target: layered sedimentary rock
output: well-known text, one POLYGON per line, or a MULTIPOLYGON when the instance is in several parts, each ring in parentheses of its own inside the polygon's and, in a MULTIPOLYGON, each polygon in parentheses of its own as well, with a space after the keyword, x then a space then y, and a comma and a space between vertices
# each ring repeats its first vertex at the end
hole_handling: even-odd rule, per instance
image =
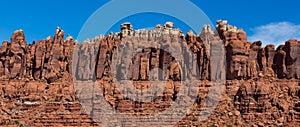
MULTIPOLYGON (((26 43, 24 31, 20 30, 14 31, 10 41, 3 41, 0 52, 0 96, 1 114, 0 125, 64 126, 97 126, 90 113, 82 109, 75 93, 79 93, 74 88, 73 81, 90 82, 97 82, 99 87, 103 92, 103 96, 112 107, 120 112, 133 114, 142 117, 144 113, 155 113, 163 111, 171 106, 171 102, 176 100, 182 85, 180 81, 199 80, 199 91, 192 109, 187 112, 187 116, 179 122, 177 126, 227 126, 231 125, 236 126, 299 126, 300 116, 300 105, 299 101, 300 93, 299 82, 300 74, 299 49, 300 41, 290 40, 275 49, 274 45, 270 44, 263 47, 262 41, 248 42, 246 34, 243 30, 229 24, 224 20, 218 20, 215 32, 208 26, 204 26, 201 32, 197 35, 191 30, 185 36, 180 29, 174 27, 174 23, 168 22, 163 25, 157 25, 153 30, 134 30, 130 23, 121 24, 121 33, 111 33, 106 36, 102 35, 78 44, 69 34, 64 41, 65 32, 58 27, 53 36, 49 36, 44 40, 40 40, 31 44, 26 43), (151 103, 142 103, 133 101, 125 97, 117 89, 113 78, 120 80, 131 80, 135 88, 142 91, 151 87, 151 82, 164 81, 166 85, 162 95, 158 95, 151 103), (197 121, 201 117, 195 111, 202 111, 202 107, 206 101, 206 96, 212 85, 211 81, 224 80, 226 75, 225 91, 214 113, 203 124, 197 121)), ((100 102, 93 101, 93 112, 100 111, 100 107, 94 106, 100 102)), ((195 92, 195 89, 187 91, 187 93, 195 92)), ((129 121, 126 125, 133 126, 129 121)))

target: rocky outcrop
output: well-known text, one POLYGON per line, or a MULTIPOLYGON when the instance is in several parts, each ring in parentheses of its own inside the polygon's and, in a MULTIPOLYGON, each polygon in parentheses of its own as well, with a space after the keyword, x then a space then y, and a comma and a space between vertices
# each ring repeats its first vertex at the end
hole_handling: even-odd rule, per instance
MULTIPOLYGON (((216 32, 223 41, 226 49, 227 79, 250 79, 266 77, 291 78, 299 79, 299 70, 298 49, 299 41, 295 40, 288 40, 285 45, 279 46, 275 52, 275 45, 269 45, 262 47, 262 41, 252 42, 247 42, 246 34, 243 30, 229 24, 224 20, 217 20, 216 32)), ((50 82, 54 82, 60 79, 66 73, 71 74, 72 69, 72 54, 76 43, 70 35, 64 41, 64 31, 57 27, 54 37, 49 36, 46 40, 37 41, 37 43, 29 44, 26 43, 24 32, 21 30, 16 31, 11 38, 11 43, 3 41, 1 50, 0 75, 9 79, 22 78, 26 79, 43 80, 50 82)), ((121 44, 125 43, 123 38, 129 37, 132 40, 127 40, 135 43, 140 42, 146 42, 165 41, 171 44, 173 40, 178 42, 175 47, 182 47, 185 45, 194 53, 193 58, 190 62, 196 65, 190 65, 199 68, 192 71, 192 75, 197 75, 199 79, 206 80, 210 80, 210 51, 209 53, 211 42, 202 37, 209 37, 209 34, 214 35, 209 26, 202 30, 201 34, 195 35, 191 30, 184 36, 180 30, 174 28, 174 23, 168 22, 163 27, 159 25, 153 30, 133 30, 133 26, 129 23, 121 24, 121 33, 111 34, 107 36, 102 36, 88 41, 98 47, 88 48, 87 44, 79 45, 80 50, 84 49, 87 51, 92 50, 96 51, 95 66, 89 68, 95 68, 96 78, 100 79, 104 77, 110 76, 110 64, 113 53, 121 44), (170 36, 159 40, 162 34, 170 36)), ((131 71, 127 75, 129 79, 140 80, 149 80, 150 71, 154 68, 161 68, 166 74, 161 78, 168 79, 170 78, 180 80, 181 78, 177 75, 181 75, 169 54, 161 50, 162 47, 155 48, 144 50, 143 53, 137 53, 132 62, 131 71)))
POLYGON ((285 43, 286 60, 287 76, 287 78, 295 78, 299 79, 300 77, 300 69, 299 71, 300 65, 300 58, 299 54, 300 46, 300 41, 294 40, 290 40, 285 43))
POLYGON ((1 48, 1 55, 0 74, 3 79, 14 79, 19 78, 17 79, 36 80, 46 80, 48 83, 57 81, 59 79, 66 73, 71 73, 71 67, 73 48, 76 42, 69 35, 65 41, 64 39, 64 32, 58 28, 57 29, 53 39, 50 35, 46 40, 37 41, 37 43, 33 42, 33 44, 27 44, 25 38, 24 32, 22 30, 18 30, 14 32, 11 38, 11 43, 4 41, 1 48))
POLYGON ((201 32, 197 35, 191 30, 185 36, 180 29, 174 27, 174 23, 168 22, 163 25, 157 25, 153 30, 134 30, 130 23, 121 24, 121 33, 111 33, 106 36, 102 35, 78 44, 69 34, 64 41, 65 32, 58 27, 53 36, 49 36, 44 40, 40 40, 31 44, 26 43, 24 31, 20 30, 14 31, 10 41, 3 41, 0 52, 0 103, 0 125, 21 125, 25 124, 33 126, 97 126, 80 106, 74 87, 73 81, 96 81, 104 92, 103 96, 112 107, 121 112, 128 113, 135 113, 138 117, 143 113, 163 111, 171 106, 171 102, 177 98, 181 85, 180 81, 185 81, 191 79, 201 81, 198 96, 193 107, 185 118, 179 122, 178 126, 213 126, 217 125, 222 126, 299 126, 300 115, 299 111, 300 107, 299 101, 300 95, 299 84, 300 76, 299 47, 300 41, 290 40, 276 49, 274 45, 270 44, 263 47, 261 41, 248 42, 246 33, 241 29, 230 25, 224 20, 218 20, 215 32, 212 31, 210 26, 204 26, 201 32), (112 76, 120 80, 128 79, 134 81, 133 84, 137 89, 142 90, 149 88, 152 81, 162 80, 166 82, 165 91, 150 103, 138 103, 125 97, 116 88, 112 76), (225 79, 225 74, 227 79, 225 92, 215 112, 203 123, 196 122, 199 116, 191 111, 201 111, 209 89, 212 85, 210 81, 218 81, 218 79, 225 79), (227 72, 218 72, 224 68, 227 72))
POLYGON ((18 30, 14 32, 11 38, 10 48, 8 49, 7 54, 10 58, 9 59, 9 76, 7 77, 12 78, 20 78, 24 76, 24 71, 26 70, 24 64, 26 59, 25 54, 26 51, 25 50, 27 45, 26 42, 24 33, 22 30, 18 30))
MULTIPOLYGON (((229 25, 226 21, 222 20, 218 20, 217 23, 218 24, 216 29, 220 36, 224 41, 227 52, 226 54, 227 58, 227 79, 251 79, 265 77, 291 78, 297 78, 296 73, 296 62, 292 62, 296 55, 292 59, 291 57, 287 58, 286 56, 286 52, 291 52, 288 47, 292 47, 296 48, 298 46, 290 46, 291 44, 289 40, 285 45, 279 46, 275 53, 275 46, 270 44, 265 47, 262 47, 262 41, 252 42, 247 42, 246 33, 242 29, 238 29, 237 27, 229 25), (287 67, 293 68, 291 72, 287 72, 287 67), (289 66, 284 63, 289 60, 289 66)), ((295 39, 293 45, 297 45, 297 41, 295 39)))
POLYGON ((250 123, 255 121, 259 121, 265 125, 269 125, 271 124, 279 126, 286 126, 295 125, 295 122, 297 122, 300 114, 292 108, 296 108, 295 105, 299 99, 299 96, 297 96, 297 91, 299 91, 298 85, 299 81, 295 80, 287 80, 283 81, 271 82, 264 80, 265 81, 251 82, 244 82, 239 88, 236 95, 234 100, 235 106, 241 113, 244 120, 250 123))

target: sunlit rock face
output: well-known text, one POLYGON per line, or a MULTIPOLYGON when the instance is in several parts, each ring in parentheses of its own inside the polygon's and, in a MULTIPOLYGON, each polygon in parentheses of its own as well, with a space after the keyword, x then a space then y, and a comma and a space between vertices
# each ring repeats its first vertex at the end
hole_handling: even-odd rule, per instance
MULTIPOLYGON (((216 29, 212 31, 211 26, 206 25, 197 33, 190 31, 184 33, 171 22, 167 22, 163 25, 157 25, 152 29, 145 29, 135 30, 132 24, 126 22, 120 26, 120 32, 107 35, 101 35, 78 44, 70 34, 65 39, 65 32, 57 27, 53 36, 49 36, 44 40, 38 40, 30 44, 26 42, 24 31, 18 30, 13 33, 10 41, 3 41, 0 52, 0 126, 26 125, 31 126, 98 126, 96 122, 91 119, 91 113, 83 110, 77 95, 79 91, 74 88, 73 81, 86 82, 96 82, 98 87, 103 90, 102 94, 97 93, 95 97, 87 97, 87 101, 91 101, 93 112, 97 112, 101 107, 94 106, 100 103, 92 100, 102 95, 111 107, 122 113, 131 113, 139 117, 147 116, 168 109, 177 98, 182 85, 180 81, 198 80, 200 86, 185 93, 192 93, 199 89, 193 108, 187 111, 187 115, 182 121, 178 122, 177 126, 293 126, 299 126, 300 115, 300 105, 299 101, 300 93, 299 81, 300 75, 300 48, 300 40, 288 40, 285 44, 278 47, 268 43, 264 48, 262 41, 248 42, 246 32, 242 29, 231 25, 225 20, 218 20, 216 29), (123 96, 116 86, 113 78, 133 81, 133 86, 138 90, 147 90, 154 81, 163 81, 165 90, 150 103, 142 103, 133 101, 123 96), (194 111, 203 111, 202 107, 206 101, 207 93, 213 85, 212 81, 218 81, 218 79, 226 79, 225 88, 221 99, 213 113, 206 121, 198 123, 199 115, 194 111), (117 67, 114 62, 121 62, 117 67), (118 54, 119 58, 113 55, 118 54), (118 74, 115 78, 113 74, 118 74)), ((134 126, 129 121, 126 125, 134 126)), ((152 125, 145 121, 145 126, 152 125)))

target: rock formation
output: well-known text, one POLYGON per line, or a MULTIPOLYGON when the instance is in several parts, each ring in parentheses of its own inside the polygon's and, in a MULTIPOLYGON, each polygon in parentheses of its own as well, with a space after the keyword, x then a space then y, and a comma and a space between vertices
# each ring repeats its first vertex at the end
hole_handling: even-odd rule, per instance
MULTIPOLYGON (((226 20, 218 20, 215 32, 208 26, 204 26, 201 32, 197 35, 191 30, 185 36, 180 29, 174 27, 174 23, 168 22, 163 26, 158 24, 153 30, 134 30, 130 23, 121 24, 121 33, 111 33, 107 36, 101 35, 79 44, 69 34, 64 41, 64 31, 57 27, 54 35, 30 44, 26 42, 25 35, 22 30, 15 31, 11 37, 10 42, 4 41, 1 46, 0 55, 0 125, 7 126, 13 125, 44 126, 98 126, 81 107, 72 81, 95 81, 104 92, 103 96, 111 106, 120 112, 133 113, 139 117, 143 113, 157 113, 170 107, 172 102, 177 98, 181 85, 180 81, 194 79, 201 81, 197 99, 191 111, 201 111, 209 89, 212 85, 210 81, 215 81, 226 76, 225 91, 215 111, 207 120, 202 123, 197 122, 199 115, 190 111, 185 118, 179 122, 177 126, 280 126, 299 126, 300 116, 300 105, 299 101, 300 95, 300 57, 299 53, 300 41, 296 40, 290 40, 275 49, 274 45, 270 44, 263 47, 261 41, 248 42, 246 33, 240 28, 229 25, 226 20), (150 103, 141 103, 133 101, 125 97, 116 88, 112 78, 114 73, 118 80, 132 80, 135 87, 140 90, 148 89, 151 85, 151 81, 166 81, 165 91, 150 103), (223 69, 227 72, 217 72, 223 69), (140 50, 134 51, 142 47, 146 47, 140 50), (114 61, 122 63, 117 65, 114 61), (216 67, 211 68, 212 64, 216 67)), ((100 107, 92 107, 96 110, 100 107)))

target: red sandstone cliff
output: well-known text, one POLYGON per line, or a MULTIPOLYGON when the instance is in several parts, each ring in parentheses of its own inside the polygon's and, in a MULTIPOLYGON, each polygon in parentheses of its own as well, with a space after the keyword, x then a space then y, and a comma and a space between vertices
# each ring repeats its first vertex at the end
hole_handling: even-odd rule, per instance
MULTIPOLYGON (((63 126, 97 126, 80 106, 75 93, 72 75, 81 80, 95 80, 99 83, 99 87, 105 90, 104 96, 111 105, 121 112, 141 112, 160 111, 170 106, 169 102, 173 101, 178 91, 179 81, 189 78, 183 71, 187 70, 183 65, 180 70, 180 61, 176 61, 173 56, 160 47, 146 49, 136 54, 130 63, 129 72, 118 70, 119 76, 126 75, 128 79, 134 80, 137 88, 148 86, 150 79, 159 79, 168 81, 164 94, 151 103, 137 104, 125 98, 116 90, 111 78, 111 65, 114 54, 126 39, 130 39, 130 46, 134 47, 142 42, 164 41, 166 43, 172 43, 176 51, 181 52, 188 50, 192 52, 193 59, 188 60, 193 64, 184 65, 199 68, 189 72, 201 81, 198 96, 192 110, 200 110, 205 100, 209 87, 209 81, 217 75, 211 75, 211 60, 212 45, 216 42, 221 42, 226 53, 226 87, 221 100, 214 113, 204 123, 197 123, 198 115, 190 112, 178 125, 211 126, 225 126, 229 125, 236 126, 299 126, 300 116, 300 69, 300 48, 300 41, 290 40, 276 49, 272 43, 262 48, 262 41, 248 42, 245 31, 234 26, 228 25, 227 21, 219 20, 216 27, 216 31, 212 32, 209 26, 205 26, 200 34, 196 36, 191 30, 185 35, 178 29, 173 28, 173 23, 167 23, 164 27, 159 25, 153 30, 134 30, 130 24, 122 24, 120 33, 97 37, 77 46, 71 35, 64 41, 64 31, 57 27, 53 37, 49 36, 46 40, 42 40, 32 44, 27 44, 23 30, 18 30, 13 33, 10 42, 4 41, 1 46, 0 57, 0 103, 0 125, 17 125, 48 126, 52 125, 63 126), (153 76, 149 74, 154 68, 159 68, 164 71, 153 76), (159 38, 163 31, 164 38, 159 38), (211 37, 215 41, 206 40, 211 37), (74 69, 72 64, 78 65, 74 69), (185 49, 180 47, 189 47, 185 49), (83 73, 87 71, 92 73, 83 73)), ((123 57, 130 57, 130 51, 125 51, 121 53, 123 57)))

